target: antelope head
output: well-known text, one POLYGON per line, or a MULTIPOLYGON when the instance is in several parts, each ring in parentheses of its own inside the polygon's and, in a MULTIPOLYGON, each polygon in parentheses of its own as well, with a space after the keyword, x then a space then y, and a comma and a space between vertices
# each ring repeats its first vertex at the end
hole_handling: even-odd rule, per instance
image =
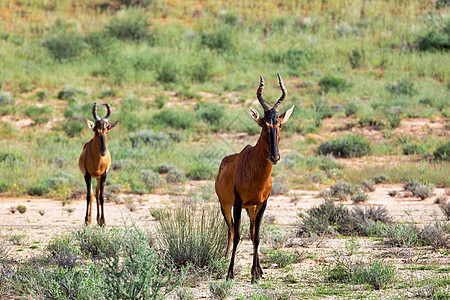
POLYGON ((264 87, 264 80, 262 76, 260 76, 260 84, 257 90, 257 97, 264 111, 264 118, 260 117, 258 112, 254 108, 249 107, 251 117, 262 129, 261 137, 265 140, 265 148, 268 155, 267 159, 273 164, 277 164, 280 160, 279 145, 281 134, 281 130, 283 123, 287 122, 294 109, 294 105, 288 110, 279 116, 279 110, 287 92, 281 77, 277 72, 282 95, 272 108, 265 102, 262 96, 262 92, 264 87))
POLYGON ((118 124, 118 120, 108 125, 109 118, 111 114, 111 106, 107 103, 102 105, 106 105, 107 113, 104 118, 100 118, 97 113, 98 104, 96 101, 93 106, 92 112, 95 122, 87 120, 88 126, 95 134, 95 136, 99 138, 100 142, 100 155, 105 156, 107 152, 106 144, 108 132, 114 128, 118 124))

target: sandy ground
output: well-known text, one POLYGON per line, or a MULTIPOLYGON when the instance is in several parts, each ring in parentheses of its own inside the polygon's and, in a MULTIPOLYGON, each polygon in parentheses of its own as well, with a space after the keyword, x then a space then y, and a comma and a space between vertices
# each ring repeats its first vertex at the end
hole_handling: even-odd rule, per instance
MULTIPOLYGON (((24 236, 21 245, 14 245, 12 253, 14 258, 20 260, 39 254, 45 247, 47 242, 56 235, 79 228, 84 222, 86 203, 83 199, 73 200, 71 204, 62 205, 61 201, 57 200, 37 198, 0 198, 0 236, 4 238, 19 234, 24 236), (9 207, 24 204, 27 208, 27 212, 23 214, 10 212, 9 207), (43 210, 45 213, 42 217, 39 212, 43 210)), ((154 228, 155 220, 148 211, 155 208, 169 207, 183 201, 183 197, 166 194, 156 194, 134 195, 120 194, 115 202, 109 202, 105 204, 106 219, 107 226, 114 227, 135 222, 138 226, 154 228), (136 210, 131 212, 125 202, 131 202, 136 205, 136 210)), ((369 193, 370 198, 364 205, 385 205, 392 216, 399 221, 412 221, 416 223, 428 223, 445 219, 438 206, 434 201, 436 197, 445 193, 445 189, 436 189, 433 197, 423 200, 407 197, 389 197, 388 192, 394 190, 403 190, 401 185, 378 185, 374 193, 369 193)), ((293 265, 290 271, 282 270, 272 266, 262 265, 265 272, 265 280, 283 280, 287 273, 292 273, 301 279, 306 288, 317 288, 317 282, 305 275, 311 270, 319 268, 324 264, 332 263, 332 251, 336 249, 343 249, 345 245, 345 240, 337 238, 327 238, 309 242, 300 246, 295 246, 294 250, 303 252, 305 258, 309 254, 314 255, 315 259, 305 259, 298 263, 293 265)), ((265 216, 267 220, 275 221, 277 225, 293 229, 297 220, 297 214, 324 201, 317 196, 318 192, 298 190, 291 190, 288 195, 270 197, 265 216)), ((251 295, 265 292, 259 286, 250 284, 250 274, 252 246, 250 240, 243 240, 238 249, 236 268, 236 282, 233 288, 233 295, 251 295)), ((389 254, 392 250, 380 248, 372 239, 360 238, 359 241, 364 252, 375 252, 380 256, 393 255, 394 259, 401 261, 409 254, 409 259, 414 259, 415 250, 403 256, 397 253, 389 254)), ((194 290, 196 299, 206 299, 210 297, 208 281, 202 281, 194 290)), ((450 265, 450 257, 437 255, 432 259, 444 267, 450 265)), ((348 206, 352 206, 351 201, 340 202, 348 206)), ((264 252, 264 240, 261 240, 261 248, 264 252)), ((95 217, 96 213, 95 205, 92 211, 95 217)), ((249 222, 244 219, 244 225, 249 222)))

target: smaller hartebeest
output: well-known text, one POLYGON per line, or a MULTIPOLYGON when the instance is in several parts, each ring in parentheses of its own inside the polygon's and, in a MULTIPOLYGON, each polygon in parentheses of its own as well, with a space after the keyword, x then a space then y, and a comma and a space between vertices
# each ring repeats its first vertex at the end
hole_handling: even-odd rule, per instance
POLYGON ((96 177, 97 181, 96 193, 97 205, 97 223, 101 226, 105 226, 104 209, 104 200, 103 196, 107 173, 111 166, 111 157, 109 152, 106 147, 108 131, 114 128, 118 123, 118 121, 108 125, 109 118, 111 114, 111 106, 106 103, 107 112, 106 116, 102 119, 98 116, 97 111, 98 105, 96 101, 93 106, 92 112, 95 122, 87 120, 88 127, 94 131, 94 137, 84 145, 82 153, 79 159, 79 168, 85 179, 87 190, 87 206, 85 220, 86 225, 91 224, 92 220, 91 214, 92 212, 92 190, 91 179, 96 177), (101 206, 101 215, 100 212, 99 206, 101 206))
POLYGON ((258 252, 260 229, 262 219, 272 187, 272 181, 271 174, 272 166, 280 161, 279 147, 281 128, 283 123, 287 122, 293 110, 294 106, 278 117, 278 113, 282 102, 286 95, 286 90, 281 77, 277 73, 282 95, 272 108, 262 99, 262 91, 264 87, 264 79, 260 76, 260 84, 257 90, 257 97, 264 110, 264 118, 260 117, 257 111, 249 107, 250 113, 253 119, 262 129, 259 139, 254 147, 247 145, 241 152, 227 156, 222 160, 215 184, 215 189, 221 205, 222 212, 228 227, 228 243, 226 255, 227 259, 232 245, 232 255, 226 279, 234 279, 234 265, 236 249, 240 240, 240 224, 242 208, 246 209, 250 219, 250 231, 253 247, 252 283, 256 282, 263 274, 259 260, 258 252))

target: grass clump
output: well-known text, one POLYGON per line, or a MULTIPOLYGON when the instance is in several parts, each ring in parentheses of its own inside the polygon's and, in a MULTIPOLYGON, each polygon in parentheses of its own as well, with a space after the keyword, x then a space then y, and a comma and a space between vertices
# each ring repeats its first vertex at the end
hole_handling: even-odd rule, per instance
POLYGON ((298 213, 298 225, 297 236, 304 236, 324 235, 336 233, 347 235, 355 234, 362 235, 368 235, 373 229, 373 224, 379 223, 382 224, 389 224, 391 220, 386 208, 381 206, 360 207, 356 207, 352 210, 347 208, 342 204, 336 205, 332 199, 325 199, 325 201, 316 207, 308 209, 305 213, 298 213))
POLYGON ((413 96, 417 94, 418 94, 418 92, 413 82, 407 79, 403 79, 399 82, 393 83, 388 83, 386 84, 386 88, 390 94, 399 96, 402 95, 413 96))
POLYGON ((235 49, 235 40, 234 33, 232 27, 228 26, 221 26, 219 27, 215 27, 209 32, 202 32, 201 37, 201 45, 206 46, 207 48, 221 52, 231 51, 235 49))
POLYGON ((439 206, 441 210, 449 222, 450 220, 450 203, 447 201, 441 201, 439 204, 439 206))
POLYGON ((27 209, 27 207, 23 205, 18 205, 17 207, 17 211, 21 214, 22 214, 26 213, 27 209))
POLYGON ((28 195, 33 196, 41 196, 50 192, 50 188, 48 186, 45 182, 41 182, 28 188, 27 191, 28 195))
POLYGON ((196 106, 196 111, 198 116, 207 123, 212 126, 213 126, 217 127, 223 119, 225 115, 225 110, 224 106, 211 102, 207 102, 205 103, 201 103, 196 106))
POLYGON ((111 36, 121 40, 126 40, 138 42, 147 40, 151 37, 149 30, 149 24, 144 15, 137 10, 123 10, 118 13, 111 21, 106 27, 106 32, 111 36))
POLYGON ((194 118, 191 112, 184 110, 175 110, 163 109, 154 115, 152 119, 154 125, 164 127, 168 126, 177 129, 187 129, 191 128, 194 123, 194 118))
POLYGON ((52 239, 47 246, 46 249, 50 254, 51 262, 55 264, 59 267, 62 267, 70 269, 74 268, 78 259, 78 255, 81 254, 79 247, 77 247, 74 243, 73 235, 68 234, 52 239))
POLYGON ((350 183, 348 183, 344 181, 339 181, 330 187, 329 196, 334 197, 332 198, 337 198, 340 200, 347 200, 354 195, 358 193, 358 188, 357 186, 350 183))
POLYGON ((335 90, 336 92, 340 92, 345 90, 350 87, 350 84, 345 79, 331 74, 327 74, 319 80, 319 85, 322 91, 326 92, 327 93, 331 90, 335 90))
POLYGON ((268 250, 265 256, 265 260, 266 262, 275 264, 280 268, 285 268, 285 267, 294 263, 298 261, 298 257, 295 253, 279 250, 268 250))
POLYGON ((371 149, 370 142, 364 137, 360 135, 346 135, 330 141, 322 143, 317 150, 319 154, 324 155, 331 154, 337 157, 347 158, 356 157, 366 156, 371 154, 371 149))
POLYGON ((114 247, 117 243, 117 236, 115 230, 103 228, 104 227, 94 227, 84 226, 74 232, 74 238, 79 244, 81 252, 86 255, 95 259, 103 258, 108 257, 114 255, 115 248, 114 247))
POLYGON ((373 192, 375 191, 374 182, 371 180, 362 180, 360 184, 361 189, 366 192, 373 192))
POLYGON ((73 30, 69 30, 68 25, 62 21, 58 20, 53 27, 50 33, 46 36, 44 38, 42 42, 43 47, 47 49, 47 50, 54 59, 60 62, 73 59, 80 56, 86 47, 83 36, 73 30))
POLYGON ((409 192, 413 195, 412 196, 421 198, 421 200, 423 200, 431 196, 434 189, 434 185, 432 184, 423 184, 414 179, 406 182, 404 186, 404 190, 409 192))
POLYGON ((224 253, 226 246, 227 239, 226 234, 226 227, 221 217, 221 213, 217 207, 211 208, 205 208, 199 211, 190 206, 183 206, 169 212, 168 216, 158 220, 159 224, 157 231, 158 238, 167 254, 169 261, 178 266, 191 265, 197 267, 205 267, 212 261, 221 257, 224 253))
POLYGON ((351 200, 353 201, 353 204, 358 204, 364 202, 365 202, 369 199, 369 195, 361 191, 358 191, 357 193, 351 196, 351 200))
POLYGON ((211 281, 209 284, 209 290, 212 295, 214 299, 218 299, 222 300, 225 299, 231 295, 231 290, 234 283, 233 282, 228 280, 223 280, 225 281, 211 281))
POLYGON ((446 142, 448 143, 441 144, 434 152, 433 155, 435 160, 448 161, 450 161, 450 141, 446 142))
MULTIPOLYGON (((181 284, 182 276, 177 276, 174 267, 167 262, 161 254, 156 251, 152 245, 150 237, 139 229, 135 227, 129 227, 124 229, 120 237, 111 245, 113 255, 107 257, 101 262, 104 279, 104 294, 107 299, 162 299, 181 284)), ((182 274, 186 271, 182 270, 182 274)))
MULTIPOLYGON (((423 35, 418 36, 416 40, 416 44, 419 51, 448 51, 450 48, 450 18, 447 18, 446 20, 435 26, 429 31, 423 35)), ((447 6, 449 1, 444 1, 447 2, 447 6)))
POLYGON ((43 124, 47 123, 50 119, 52 110, 51 107, 47 106, 40 107, 36 106, 30 106, 25 109, 24 113, 28 116, 37 124, 43 124))

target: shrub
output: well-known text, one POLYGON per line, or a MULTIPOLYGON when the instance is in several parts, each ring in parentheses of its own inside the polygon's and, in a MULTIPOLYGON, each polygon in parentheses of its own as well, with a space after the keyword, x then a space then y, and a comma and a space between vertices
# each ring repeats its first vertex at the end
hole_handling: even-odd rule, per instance
POLYGON ((450 19, 447 19, 444 24, 440 26, 436 26, 430 30, 430 31, 423 35, 418 36, 415 42, 416 42, 417 48, 421 51, 431 51, 435 50, 442 51, 442 50, 447 51, 450 49, 450 35, 449 37, 450 29, 450 19))
POLYGON ((380 260, 376 260, 367 264, 366 264, 356 278, 358 282, 366 283, 370 285, 375 289, 378 290, 383 288, 394 280, 395 274, 395 267, 389 264, 387 264, 380 260))
POLYGON ((50 240, 49 244, 47 245, 46 249, 49 253, 51 257, 51 261, 57 265, 58 267, 62 267, 70 269, 74 268, 78 259, 80 252, 79 248, 74 245, 73 240, 73 235, 63 235, 54 239, 50 240))
POLYGON ((187 174, 187 177, 193 180, 213 180, 217 174, 218 168, 217 170, 217 165, 212 163, 212 162, 199 159, 197 159, 192 167, 187 174))
POLYGON ((72 137, 79 136, 83 130, 84 128, 83 124, 81 122, 73 120, 69 120, 67 121, 63 121, 61 124, 61 129, 68 135, 66 136, 72 137))
POLYGON ((27 193, 31 196, 41 196, 50 192, 50 190, 46 183, 41 182, 36 185, 32 186, 28 188, 27 193))
POLYGON ((433 155, 436 160, 450 161, 450 141, 448 141, 448 142, 441 145, 434 151, 433 155))
POLYGON ((278 250, 273 251, 268 249, 267 254, 267 262, 276 264, 279 268, 284 268, 289 265, 294 263, 297 261, 298 257, 295 253, 278 250))
POLYGON ((25 235, 17 234, 13 235, 11 235, 8 239, 8 241, 12 243, 14 245, 22 245, 23 243, 23 241, 25 237, 25 235))
POLYGON ((364 63, 365 57, 365 53, 364 49, 358 50, 360 49, 353 49, 349 55, 348 56, 349 61, 353 69, 361 67, 364 63))
POLYGON ((143 145, 149 146, 158 149, 162 149, 166 148, 170 145, 175 142, 179 142, 179 135, 175 132, 162 132, 156 133, 152 130, 139 130, 136 134, 130 136, 130 140, 134 149, 143 145))
POLYGON ((361 189, 366 192, 374 192, 375 190, 374 183, 370 180, 363 180, 360 185, 361 189))
POLYGON ((231 289, 234 283, 233 282, 228 280, 225 280, 220 282, 216 281, 211 281, 209 284, 209 289, 214 299, 218 299, 222 300, 225 299, 231 295, 231 289))
POLYGON ((6 182, 0 181, 0 193, 1 193, 5 192, 9 190, 9 184, 6 182))
POLYGON ((389 182, 389 176, 384 174, 379 174, 381 175, 377 175, 374 179, 375 184, 379 184, 389 182))
POLYGON ((158 222, 157 234, 163 248, 167 252, 168 258, 171 262, 178 266, 190 265, 200 267, 207 266, 212 261, 221 257, 225 251, 227 240, 227 230, 225 224, 222 220, 220 211, 217 207, 211 208, 204 208, 198 211, 189 206, 184 206, 171 211, 167 218, 161 218, 158 222))
POLYGON ((61 189, 73 182, 73 175, 70 174, 63 171, 57 171, 54 175, 46 180, 46 184, 50 189, 57 190, 61 189))
POLYGON ((37 124, 42 124, 47 123, 50 119, 52 110, 51 107, 47 106, 40 107, 34 106, 30 106, 25 109, 24 113, 28 116, 37 124))
POLYGON ((186 177, 184 172, 180 170, 173 168, 171 169, 170 169, 166 178, 167 182, 174 183, 181 183, 185 182, 187 178, 186 177))
POLYGON ((274 179, 273 177, 272 186, 271 195, 282 195, 287 193, 288 191, 289 193, 289 185, 285 183, 285 182, 282 178, 276 177, 274 179))
POLYGON ((211 59, 206 58, 202 58, 201 60, 194 63, 190 68, 189 73, 192 80, 198 82, 202 83, 207 81, 211 79, 213 77, 214 73, 214 61, 211 59))
POLYGON ((113 255, 107 258, 102 262, 104 278, 104 290, 106 299, 161 299, 180 285, 182 276, 177 277, 174 272, 174 268, 164 260, 164 256, 157 252, 152 246, 149 236, 137 228, 133 227, 126 227, 121 236, 113 245, 113 255))
POLYGON ((319 85, 324 92, 327 93, 331 90, 333 89, 337 92, 339 92, 343 91, 349 87, 350 85, 351 84, 347 83, 346 79, 335 76, 331 74, 327 74, 319 80, 319 85))
POLYGON ((347 199, 354 195, 358 192, 358 187, 350 183, 348 183, 344 181, 339 181, 330 187, 330 196, 333 197, 343 200, 347 199))
POLYGON ((66 87, 58 92, 57 97, 58 99, 62 100, 66 100, 69 102, 77 102, 81 97, 81 99, 86 97, 87 93, 77 88, 72 87, 70 86, 66 86, 66 87))
POLYGON ((83 227, 74 231, 74 239, 78 242, 80 249, 82 253, 95 259, 103 258, 108 257, 114 255, 115 247, 119 242, 117 232, 113 229, 107 229, 103 227, 95 227, 83 226, 83 227))
POLYGON ((163 126, 168 126, 172 127, 176 129, 187 129, 191 128, 194 122, 194 118, 191 112, 184 110, 174 110, 164 109, 153 115, 152 122, 156 125, 163 126))
POLYGON ((161 94, 160 94, 155 97, 155 102, 158 108, 159 109, 163 108, 166 103, 168 99, 165 95, 161 94))
POLYGON ((351 102, 349 102, 345 108, 345 114, 347 117, 356 115, 357 114, 359 110, 359 106, 357 102, 353 101, 351 102))
POLYGON ((365 193, 361 191, 358 191, 357 193, 351 196, 351 200, 352 200, 354 204, 359 204, 359 203, 367 201, 369 198, 369 196, 365 193))
POLYGON ((125 10, 119 12, 110 22, 106 27, 106 31, 109 35, 118 39, 125 40, 129 40, 138 42, 147 40, 151 37, 149 30, 149 24, 147 20, 144 15, 137 10, 125 10))
POLYGON ((359 157, 371 154, 371 148, 370 143, 367 139, 360 135, 345 135, 347 136, 340 137, 334 140, 322 143, 318 149, 318 153, 322 155, 332 154, 337 157, 349 158, 354 157, 359 157))
POLYGON ((411 192, 414 197, 418 197, 422 199, 423 200, 431 196, 434 188, 434 184, 422 184, 416 180, 410 180, 406 182, 404 186, 404 190, 407 191, 411 192))
POLYGON ((11 95, 11 93, 5 92, 0 92, 0 107, 1 107, 9 105, 13 105, 15 102, 11 95))
POLYGON ((57 22, 50 33, 44 37, 42 44, 48 51, 54 59, 60 62, 78 57, 82 53, 86 46, 84 42, 83 36, 76 32, 68 30, 66 25, 57 22))
POLYGON ((141 173, 145 187, 150 191, 161 186, 163 182, 159 174, 151 170, 142 170, 141 173))
POLYGON ((24 214, 27 210, 26 206, 20 205, 17 206, 17 212, 18 210, 20 214, 24 214))
POLYGON ((407 79, 403 79, 399 82, 393 83, 394 84, 388 83, 386 85, 386 89, 393 95, 403 95, 412 96, 418 94, 418 91, 417 91, 413 82, 407 79))
POLYGON ((424 153, 424 150, 422 146, 418 144, 412 143, 408 143, 404 145, 403 144, 402 150, 404 155, 422 154, 424 153))
POLYGON ((420 239, 422 244, 426 245, 430 245, 434 250, 445 248, 446 249, 450 248, 450 233, 444 222, 436 222, 434 223, 425 225, 422 230, 420 234, 420 239))
POLYGON ((0 163, 3 162, 15 162, 17 161, 24 162, 24 161, 23 157, 19 154, 12 152, 0 152, 0 163))
POLYGON ((159 82, 166 83, 175 83, 178 81, 178 77, 180 72, 180 67, 178 66, 176 61, 173 61, 169 59, 165 59, 161 61, 156 70, 156 78, 159 82))
POLYGON ((44 90, 41 90, 37 91, 35 95, 37 99, 41 101, 47 98, 47 92, 44 90))
POLYGON ((227 51, 234 50, 235 46, 235 40, 233 31, 230 26, 220 26, 215 28, 209 32, 201 32, 201 44, 207 47, 212 50, 223 51, 227 51))
POLYGON ((196 112, 199 117, 206 122, 211 125, 218 125, 224 117, 225 115, 225 108, 221 105, 211 102, 207 102, 205 103, 201 103, 196 106, 196 112))
POLYGON ((269 59, 274 63, 279 64, 281 63, 291 68, 297 68, 302 66, 306 66, 312 57, 312 54, 308 51, 294 48, 290 48, 285 51, 280 53, 269 53, 269 59))
POLYGON ((447 201, 441 201, 439 204, 439 206, 444 215, 445 217, 446 215, 447 220, 450 220, 450 203, 447 201))

